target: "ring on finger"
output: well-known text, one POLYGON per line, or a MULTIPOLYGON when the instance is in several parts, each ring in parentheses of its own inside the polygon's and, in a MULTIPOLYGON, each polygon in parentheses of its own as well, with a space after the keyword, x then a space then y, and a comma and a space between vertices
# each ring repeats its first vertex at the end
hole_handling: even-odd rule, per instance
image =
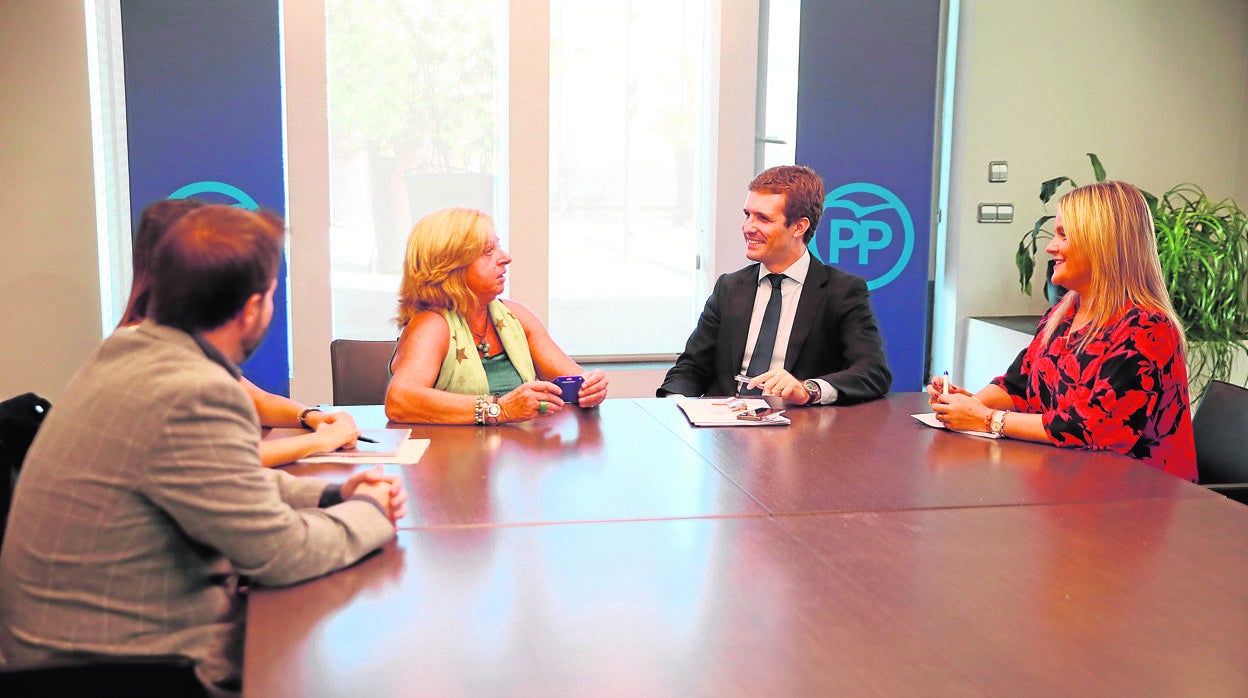
POLYGON ((548 408, 548 402, 544 401, 539 401, 538 406, 538 412, 541 416, 547 414, 548 408))

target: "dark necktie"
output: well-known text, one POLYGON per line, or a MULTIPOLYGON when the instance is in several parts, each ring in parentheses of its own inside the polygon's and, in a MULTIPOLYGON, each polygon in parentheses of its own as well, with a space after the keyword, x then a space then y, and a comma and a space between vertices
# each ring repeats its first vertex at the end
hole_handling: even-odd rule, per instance
MULTIPOLYGON (((749 364, 746 375, 751 378, 769 370, 777 335, 781 308, 781 283, 786 275, 771 273, 765 277, 771 284, 772 288, 749 364)), ((741 395, 761 395, 761 389, 741 390, 741 395)))

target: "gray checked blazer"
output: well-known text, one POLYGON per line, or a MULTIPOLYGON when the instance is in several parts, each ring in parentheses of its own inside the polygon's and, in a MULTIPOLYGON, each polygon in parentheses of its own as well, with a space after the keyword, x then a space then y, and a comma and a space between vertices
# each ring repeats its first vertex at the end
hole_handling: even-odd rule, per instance
POLYGON ((196 660, 200 676, 209 686, 239 686, 244 602, 236 593, 237 574, 247 574, 255 584, 284 585, 322 575, 355 562, 393 537, 393 525, 372 501, 360 498, 318 509, 329 482, 261 467, 256 446, 260 435, 255 408, 239 383, 237 369, 209 344, 177 330, 150 322, 119 330, 102 343, 66 387, 32 444, 17 485, 0 562, 0 663, 30 663, 82 653, 125 654, 184 654, 196 660))

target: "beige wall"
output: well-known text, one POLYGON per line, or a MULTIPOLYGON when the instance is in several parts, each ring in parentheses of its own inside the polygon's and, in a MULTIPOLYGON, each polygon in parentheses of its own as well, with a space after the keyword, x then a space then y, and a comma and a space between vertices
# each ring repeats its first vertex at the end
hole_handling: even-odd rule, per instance
POLYGON ((31 390, 55 401, 67 379, 101 338, 98 259, 96 238, 84 13, 82 0, 28 2, 0 1, 0 324, 0 399, 31 390))
MULTIPOLYGON (((954 284, 956 339, 936 336, 933 366, 956 345, 956 356, 942 365, 962 366, 961 346, 968 316, 1040 313, 1045 305, 1038 292, 1032 299, 1018 292, 1013 254, 1020 236, 1043 211, 1036 197, 1040 181, 1060 175, 1091 181, 1086 152, 1098 153, 1110 176, 1131 181, 1157 194, 1184 180, 1202 184, 1212 197, 1233 196, 1248 205, 1248 4, 1240 0, 1122 0, 1090 3, 1085 0, 962 0, 948 213, 949 242, 945 282, 954 284), (976 204, 1001 201, 1016 204, 1016 224, 977 224, 976 204), (989 160, 1009 161, 1009 182, 988 184, 986 174, 989 160)), ((1012 357, 1002 357, 1002 370, 1012 357)))
MULTIPOLYGON (((936 336, 934 364, 961 366, 958 345, 968 316, 1039 312, 1042 302, 1017 293, 1011 257, 1024 223, 994 227, 973 222, 978 201, 1013 201, 1021 222, 1040 214, 1034 195, 1039 181, 1058 174, 1087 175, 1085 151, 1099 152, 1112 174, 1156 191, 1183 180, 1201 182, 1214 196, 1233 196, 1248 205, 1248 4, 1238 0, 1121 0, 1111 3, 1087 3, 1081 0, 962 0, 955 100, 946 281, 953 283, 947 310, 957 331, 936 336), (991 186, 986 181, 987 161, 999 159, 1010 162, 1010 182, 991 186)), ((0 221, 0 398, 32 389, 53 399, 101 336, 83 6, 79 0, 48 0, 44 2, 0 2, 0 221)))

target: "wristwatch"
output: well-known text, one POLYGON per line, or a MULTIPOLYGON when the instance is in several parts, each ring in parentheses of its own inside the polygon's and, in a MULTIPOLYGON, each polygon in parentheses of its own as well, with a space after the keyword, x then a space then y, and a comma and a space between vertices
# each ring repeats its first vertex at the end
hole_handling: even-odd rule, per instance
POLYGON ((301 427, 306 430, 311 430, 312 428, 310 424, 307 420, 308 415, 314 412, 323 412, 319 407, 308 407, 299 412, 298 417, 298 421, 301 427))
POLYGON ((487 403, 484 407, 484 424, 490 426, 498 426, 501 414, 501 407, 497 401, 497 396, 490 395, 486 397, 487 403))
POLYGON ((818 383, 812 379, 803 380, 803 386, 810 395, 810 398, 806 404, 809 405, 815 405, 820 404, 822 396, 822 391, 818 383))
POLYGON ((1005 419, 1008 413, 1006 410, 997 410, 992 413, 989 422, 989 432, 998 437, 1004 437, 1005 419))

